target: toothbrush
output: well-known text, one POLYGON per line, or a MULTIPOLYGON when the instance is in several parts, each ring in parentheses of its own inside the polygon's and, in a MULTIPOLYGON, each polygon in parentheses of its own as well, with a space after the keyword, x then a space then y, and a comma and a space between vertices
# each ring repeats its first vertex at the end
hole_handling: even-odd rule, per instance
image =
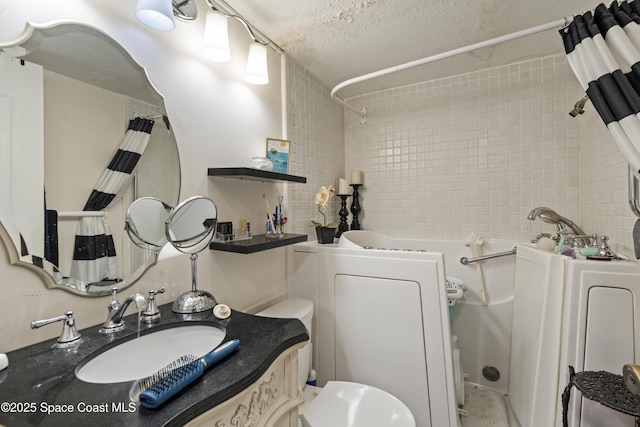
MULTIPOLYGON (((145 390, 141 392, 139 396, 140 404, 146 408, 155 409, 159 407, 168 400, 203 375, 205 369, 209 368, 235 351, 239 344, 239 339, 234 339, 222 345, 199 359, 180 367, 168 371, 162 370, 158 373, 159 378, 155 381, 145 390)), ((154 376, 147 378, 153 380, 154 376)))
POLYGON ((262 194, 262 196, 265 201, 267 213, 267 216, 270 223, 270 228, 272 233, 275 233, 275 229, 272 217, 271 212, 270 206, 265 194, 262 194))
POLYGON ((282 226, 284 225, 282 221, 283 218, 282 203, 284 196, 280 195, 278 198, 279 216, 276 216, 276 220, 278 224, 278 232, 282 234, 282 226))

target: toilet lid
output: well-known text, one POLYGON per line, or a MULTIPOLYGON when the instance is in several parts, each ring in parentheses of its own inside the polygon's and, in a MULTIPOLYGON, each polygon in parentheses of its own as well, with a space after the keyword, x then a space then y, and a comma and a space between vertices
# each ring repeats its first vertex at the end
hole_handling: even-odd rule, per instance
POLYGON ((377 388, 371 386, 355 383, 335 381, 329 381, 314 400, 305 410, 301 417, 302 425, 306 427, 334 427, 338 426, 351 427, 415 427, 415 420, 409 409, 399 400, 390 394, 377 388))

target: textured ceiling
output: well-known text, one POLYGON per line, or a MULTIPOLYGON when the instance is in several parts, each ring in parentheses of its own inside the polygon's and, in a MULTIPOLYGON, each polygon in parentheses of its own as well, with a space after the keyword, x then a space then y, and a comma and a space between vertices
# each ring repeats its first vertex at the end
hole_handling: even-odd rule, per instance
MULTIPOLYGON (((228 4, 330 88, 348 79, 510 33, 580 14, 595 8, 598 2, 581 0, 521 0, 517 1, 471 0, 370 0, 359 1, 326 0, 225 0, 228 4)), ((563 52, 561 41, 555 29, 544 33, 486 48, 342 89, 337 95, 345 97, 524 60, 536 57, 563 52)))
MULTIPOLYGON (((267 36, 295 60, 331 89, 346 80, 514 32, 559 20, 594 9, 597 3, 590 0, 523 0, 504 2, 493 0, 367 0, 356 2, 340 0, 225 0, 225 4, 247 19, 257 30, 267 36)), ((117 59, 119 47, 114 43, 103 41, 91 30, 71 26, 67 28, 44 30, 32 40, 42 52, 35 52, 26 58, 34 62, 52 64, 52 70, 85 81, 81 75, 94 77, 93 83, 111 90, 115 83, 141 81, 133 75, 145 73, 128 58, 117 59), (115 81, 108 81, 104 75, 116 76, 115 81), (50 54, 64 48, 63 54, 50 54), (112 73, 96 72, 113 69, 112 73)), ((337 95, 342 98, 502 65, 562 52, 562 42, 556 30, 549 31, 473 51, 450 58, 391 74, 346 87, 338 91, 337 95)), ((150 102, 158 96, 154 91, 143 85, 139 87, 127 87, 126 91, 150 102)), ((207 9, 205 0, 196 0, 201 12, 207 9)))

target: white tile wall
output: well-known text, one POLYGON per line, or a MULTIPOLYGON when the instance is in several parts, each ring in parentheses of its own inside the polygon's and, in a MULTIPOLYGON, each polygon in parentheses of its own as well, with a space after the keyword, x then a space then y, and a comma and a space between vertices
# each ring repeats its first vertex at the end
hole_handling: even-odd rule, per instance
MULTIPOLYGON (((317 188, 345 176, 349 179, 351 168, 364 170, 365 185, 361 192, 363 211, 360 219, 364 228, 403 238, 463 239, 471 232, 479 232, 489 239, 529 240, 541 232, 554 232, 553 225, 526 220, 527 213, 535 206, 548 206, 577 223, 587 232, 609 235, 614 250, 633 255, 631 232, 636 218, 628 208, 626 164, 591 104, 587 102, 585 114, 572 119, 567 113, 584 94, 562 54, 364 95, 349 100, 353 105, 368 107, 368 124, 361 126, 358 115, 345 111, 343 124, 341 109, 330 98, 328 89, 294 61, 289 63, 289 129, 292 142, 292 172, 308 177, 308 184, 293 184, 290 191, 296 219, 293 223, 294 232, 313 234, 308 227, 308 219, 320 219, 312 200, 317 188)), ((332 216, 335 221, 338 201, 334 199, 332 216)))
POLYGON ((345 112, 346 169, 363 169, 366 183, 362 192, 363 213, 361 220, 363 227, 397 237, 463 239, 471 232, 479 232, 489 239, 528 240, 542 231, 554 231, 553 227, 540 221, 533 222, 526 219, 528 212, 535 206, 548 206, 579 223, 579 194, 578 119, 572 119, 567 113, 583 95, 562 54, 431 81, 367 95, 349 100, 355 105, 368 107, 368 124, 363 126, 356 115, 345 112))
MULTIPOLYGON (((333 185, 337 189, 339 178, 344 177, 345 152, 344 147, 344 121, 343 108, 330 99, 330 90, 305 69, 291 59, 288 68, 288 105, 289 111, 288 118, 289 138, 291 142, 291 156, 290 173, 307 177, 307 184, 289 184, 289 198, 292 202, 290 208, 296 211, 290 229, 293 233, 309 234, 311 240, 315 240, 315 230, 309 225, 311 220, 322 221, 322 216, 317 210, 317 206, 314 202, 316 194, 321 186, 333 185)), ((331 202, 331 208, 327 215, 327 222, 338 222, 337 211, 339 207, 339 199, 333 198, 331 202)))

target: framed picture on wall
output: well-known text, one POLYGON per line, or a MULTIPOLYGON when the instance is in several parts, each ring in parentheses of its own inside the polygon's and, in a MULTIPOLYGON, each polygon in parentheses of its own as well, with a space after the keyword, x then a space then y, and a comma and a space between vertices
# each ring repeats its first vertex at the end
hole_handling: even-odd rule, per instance
POLYGON ((289 157, 290 141, 281 139, 267 138, 267 158, 273 162, 273 172, 287 174, 289 167, 289 157))

